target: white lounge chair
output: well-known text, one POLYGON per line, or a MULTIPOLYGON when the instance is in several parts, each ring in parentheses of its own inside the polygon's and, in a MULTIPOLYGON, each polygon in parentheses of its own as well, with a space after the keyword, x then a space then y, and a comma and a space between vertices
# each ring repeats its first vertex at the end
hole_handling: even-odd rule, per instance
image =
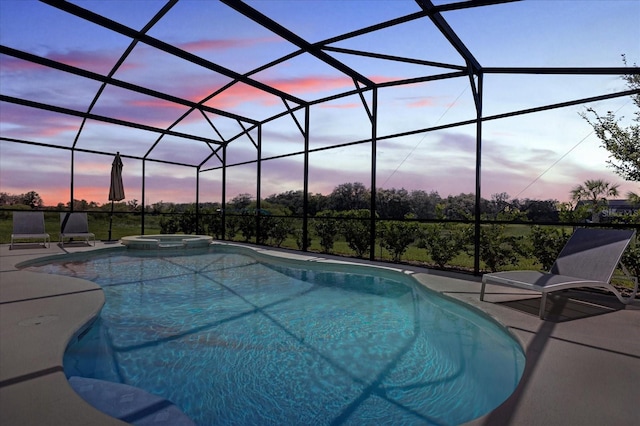
POLYGON ((83 238, 89 246, 89 240, 92 239, 95 247, 95 234, 90 232, 88 228, 88 221, 86 213, 73 213, 70 212, 66 213, 60 213, 60 222, 61 226, 60 237, 60 242, 61 246, 64 246, 64 238, 83 238))
POLYGON ((555 291, 573 288, 588 287, 604 289, 613 293, 623 304, 627 304, 633 300, 638 290, 638 282, 637 277, 632 278, 635 282, 633 293, 630 298, 624 298, 617 289, 609 283, 625 249, 636 232, 632 230, 622 230, 587 228, 577 228, 564 247, 548 273, 536 271, 511 271, 483 274, 480 301, 484 300, 485 289, 486 283, 510 286, 539 292, 542 294, 539 313, 541 319, 544 319, 547 294, 555 291))
POLYGON ((50 235, 45 230, 44 213, 41 211, 15 211, 13 214, 13 230, 11 236, 10 250, 11 248, 12 250, 16 239, 43 239, 43 247, 49 247, 50 243, 50 235))

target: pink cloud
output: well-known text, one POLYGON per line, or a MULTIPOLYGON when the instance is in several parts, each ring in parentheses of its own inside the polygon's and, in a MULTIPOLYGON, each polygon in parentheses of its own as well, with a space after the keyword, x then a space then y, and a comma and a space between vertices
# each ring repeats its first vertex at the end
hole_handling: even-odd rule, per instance
MULTIPOLYGON (((300 96, 300 95, 320 92, 340 88, 353 87, 353 81, 345 77, 328 77, 317 76, 313 77, 263 80, 264 83, 281 91, 300 96)), ((280 104, 281 100, 277 97, 259 89, 241 83, 237 83, 208 102, 207 105, 221 109, 234 107, 245 102, 260 102, 266 105, 280 104)), ((210 94, 210 92, 202 96, 202 98, 210 94)))
MULTIPOLYGON (((220 109, 232 108, 246 102, 261 102, 267 105, 270 105, 281 101, 273 95, 256 88, 241 83, 237 83, 231 87, 207 102, 206 105, 220 109)), ((211 94, 209 90, 199 97, 202 99, 211 94)))
MULTIPOLYGON (((331 90, 354 88, 354 83, 350 78, 342 76, 336 77, 312 76, 303 78, 265 79, 264 83, 279 90, 301 96, 331 90)), ((267 106, 280 105, 281 101, 278 97, 253 87, 238 82, 206 104, 219 109, 229 109, 247 102, 256 102, 267 106)), ((77 67, 88 69, 105 74, 110 70, 117 59, 117 55, 113 55, 105 52, 89 52, 76 50, 67 52, 51 52, 46 56, 51 59, 77 67)), ((182 47, 196 50, 213 49, 223 49, 241 45, 247 45, 265 42, 270 39, 250 40, 203 40, 186 43, 182 47)), ((167 110, 172 108, 184 110, 184 106, 157 99, 150 98, 145 100, 125 100, 126 104, 137 107, 161 108, 167 110)), ((47 71, 47 68, 29 62, 7 57, 3 62, 3 68, 14 71, 37 70, 47 71)), ((212 86, 209 81, 207 89, 188 87, 180 88, 181 96, 198 101, 210 95, 218 87, 212 86)), ((361 106, 355 104, 322 105, 327 108, 357 108, 361 106)), ((140 109, 127 111, 124 115, 136 122, 135 116, 140 114, 140 109)), ((121 67, 121 71, 140 67, 127 60, 125 67, 121 67)), ((380 79, 387 80, 392 79, 380 77, 380 79)))
POLYGON ((80 126, 81 118, 72 117, 40 110, 7 103, 2 103, 2 119, 5 124, 10 124, 14 126, 2 131, 3 136, 21 138, 49 138, 61 135, 66 132, 76 132, 80 126))
POLYGON ((311 77, 284 79, 278 79, 266 81, 265 83, 282 91, 289 93, 313 93, 320 92, 332 89, 353 87, 353 80, 346 77, 332 77, 312 76, 311 77))
POLYGON ((190 107, 161 99, 132 92, 122 89, 114 87, 108 87, 94 107, 92 113, 99 115, 121 119, 127 121, 149 125, 161 128, 166 127, 177 119, 177 118, 190 107))
POLYGON ((163 108, 168 108, 175 109, 184 110, 185 106, 183 105, 161 99, 153 98, 147 99, 139 99, 128 101, 128 104, 135 107, 163 108))
POLYGON ((347 109, 362 108, 362 104, 360 103, 346 103, 344 104, 324 104, 320 105, 321 108, 338 109, 347 109))
POLYGON ((52 125, 39 129, 39 136, 48 137, 55 137, 63 133, 68 132, 77 132, 79 127, 76 125, 60 125, 54 126, 52 125))
POLYGON ((223 39, 209 40, 205 39, 177 44, 177 47, 190 52, 209 50, 224 50, 234 48, 252 46, 258 44, 276 41, 280 40, 276 38, 259 38, 257 39, 233 39, 221 40, 223 39))
MULTIPOLYGON (((0 174, 3 183, 2 191, 14 194, 18 194, 33 191, 37 192, 42 198, 46 206, 54 206, 60 203, 68 203, 70 196, 70 177, 68 169, 61 167, 51 166, 51 162, 62 164, 69 162, 69 152, 31 147, 23 147, 17 144, 3 144, 3 154, 11 155, 11 160, 2 164, 2 170, 0 174), (49 164, 41 170, 36 171, 19 166, 26 163, 49 164)), ((108 202, 109 174, 110 167, 106 158, 104 165, 98 162, 82 163, 76 165, 74 194, 74 198, 103 203, 108 202)))
POLYGON ((391 82, 400 80, 402 78, 397 77, 381 76, 369 76, 369 79, 373 81, 378 84, 391 82))
MULTIPOLYGON (((95 72, 107 74, 113 67, 120 56, 117 53, 76 51, 60 52, 53 52, 46 56, 50 59, 70 65, 79 68, 91 70, 95 72)), ((120 69, 128 69, 136 67, 134 64, 127 63, 120 69)))
POLYGON ((5 55, 1 55, 2 59, 1 64, 4 71, 18 72, 22 71, 35 70, 39 69, 42 70, 46 70, 46 68, 42 66, 32 62, 26 61, 13 57, 5 55))
POLYGON ((411 108, 418 108, 435 106, 435 102, 434 102, 433 98, 422 98, 422 99, 415 101, 407 103, 407 106, 411 108))
MULTIPOLYGON (((68 65, 87 70, 103 74, 107 74, 113 67, 119 58, 120 53, 103 51, 89 51, 72 50, 63 52, 57 51, 52 51, 44 55, 45 58, 68 65)), ((3 69, 10 71, 41 70, 49 69, 41 65, 9 56, 3 56, 2 63, 3 69)), ((130 63, 126 63, 121 66, 120 70, 137 68, 137 65, 130 63)))

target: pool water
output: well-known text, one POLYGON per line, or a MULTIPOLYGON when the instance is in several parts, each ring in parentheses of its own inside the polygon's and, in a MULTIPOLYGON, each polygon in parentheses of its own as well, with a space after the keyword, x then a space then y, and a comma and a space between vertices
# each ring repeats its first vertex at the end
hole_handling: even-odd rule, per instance
POLYGON ((356 273, 330 271, 328 265, 315 262, 287 263, 265 263, 263 258, 234 249, 215 248, 184 253, 139 253, 113 252, 78 261, 62 262, 28 268, 36 271, 68 275, 94 281, 103 287, 107 299, 98 322, 78 341, 70 345, 63 360, 66 374, 130 384, 172 401, 200 425, 460 424, 487 413, 506 399, 516 387, 525 365, 521 348, 500 326, 460 304, 431 292, 406 275, 385 271, 375 276, 370 268, 359 267, 356 273))

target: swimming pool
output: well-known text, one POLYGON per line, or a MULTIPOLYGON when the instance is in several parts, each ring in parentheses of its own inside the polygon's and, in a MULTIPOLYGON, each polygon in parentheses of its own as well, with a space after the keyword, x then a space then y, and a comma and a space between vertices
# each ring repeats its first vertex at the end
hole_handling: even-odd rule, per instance
POLYGON ((69 275, 94 281, 102 286, 107 300, 99 319, 83 338, 68 347, 64 362, 67 376, 77 375, 133 385, 174 402, 198 424, 361 424, 382 423, 405 424, 460 424, 487 413, 507 398, 514 390, 525 366, 521 347, 496 323, 459 304, 429 291, 405 274, 356 266, 333 266, 317 262, 269 261, 250 250, 217 245, 209 249, 158 253, 117 251, 29 268, 37 271, 69 275))

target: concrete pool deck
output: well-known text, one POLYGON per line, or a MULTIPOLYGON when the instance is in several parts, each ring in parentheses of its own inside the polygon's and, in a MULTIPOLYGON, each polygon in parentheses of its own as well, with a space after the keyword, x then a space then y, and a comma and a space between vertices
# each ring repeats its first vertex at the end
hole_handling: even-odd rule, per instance
MULTIPOLYGON (((536 316, 541 296, 529 292, 489 285, 484 303, 479 301, 480 278, 404 265, 373 263, 387 268, 400 269, 411 274, 427 287, 479 309, 503 324, 521 343, 527 359, 524 374, 515 392, 498 409, 471 422, 467 425, 636 425, 640 416, 638 393, 640 389, 640 300, 624 307, 611 295, 577 291, 551 297, 547 305, 549 320, 543 321, 536 316)), ((52 243, 48 249, 35 245, 22 245, 10 250, 8 244, 0 245, 0 425, 116 425, 125 423, 104 414, 85 403, 71 388, 62 370, 62 358, 66 346, 99 311, 104 303, 103 293, 97 285, 84 280, 17 270, 16 264, 42 257, 114 247, 119 245, 97 241, 95 248, 84 244, 59 246, 52 243)), ((313 261, 335 260, 341 262, 372 263, 330 256, 249 246, 260 252, 267 251, 276 255, 313 261)))

